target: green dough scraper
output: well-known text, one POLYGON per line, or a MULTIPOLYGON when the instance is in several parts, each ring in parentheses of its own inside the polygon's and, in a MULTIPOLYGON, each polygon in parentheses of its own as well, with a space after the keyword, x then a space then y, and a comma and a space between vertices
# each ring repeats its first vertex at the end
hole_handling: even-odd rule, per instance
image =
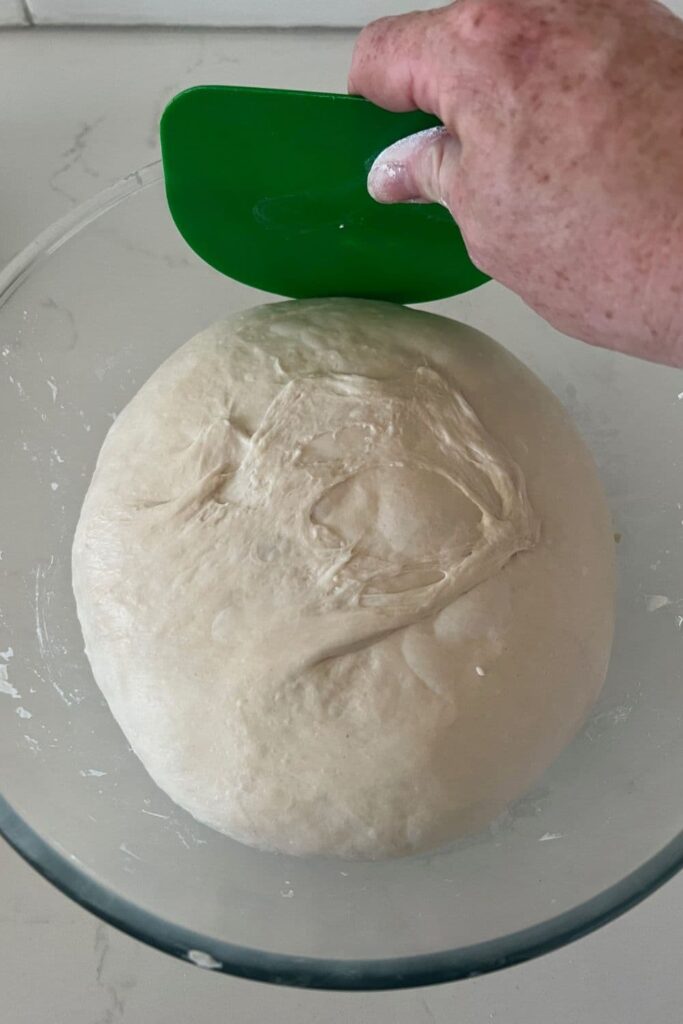
POLYGON ((168 105, 161 119, 161 144, 167 201, 175 224, 192 249, 209 264, 229 277, 265 291, 296 298, 343 296, 381 299, 403 303, 423 302, 468 291, 488 280, 469 260, 460 232, 447 211, 437 204, 379 205, 366 192, 367 174, 376 156, 390 143, 440 122, 422 112, 390 113, 361 98, 335 94, 222 86, 201 86, 181 92, 168 105))

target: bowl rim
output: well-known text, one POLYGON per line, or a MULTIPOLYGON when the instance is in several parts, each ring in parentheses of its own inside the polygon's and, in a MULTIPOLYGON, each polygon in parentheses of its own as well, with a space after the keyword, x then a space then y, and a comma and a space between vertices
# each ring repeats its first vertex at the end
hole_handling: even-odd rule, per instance
POLYGON ((116 894, 87 874, 76 862, 54 848, 25 822, 0 794, 0 833, 22 858, 57 889, 102 920, 138 940, 196 966, 247 979, 302 988, 347 991, 376 991, 424 986, 472 978, 537 958, 596 930, 639 903, 675 875, 683 865, 683 833, 676 836, 664 848, 624 878, 583 903, 548 920, 498 938, 440 952, 403 957, 349 960, 282 954, 236 945, 180 926, 147 911, 116 894))
MULTIPOLYGON (((683 867, 683 830, 636 869, 596 895, 570 909, 541 922, 494 939, 437 952, 390 958, 347 960, 283 954, 241 946, 195 932, 142 909, 94 879, 74 857, 55 848, 23 819, 0 793, 0 834, 30 866, 72 900, 104 921, 144 943, 200 967, 253 980, 314 989, 370 991, 424 986, 469 978, 527 961, 559 948, 595 930, 635 906, 671 878, 683 867)), ((78 205, 36 237, 0 271, 0 309, 34 268, 45 261, 75 234, 127 198, 163 180, 161 161, 156 161, 124 177, 85 202, 78 205)))

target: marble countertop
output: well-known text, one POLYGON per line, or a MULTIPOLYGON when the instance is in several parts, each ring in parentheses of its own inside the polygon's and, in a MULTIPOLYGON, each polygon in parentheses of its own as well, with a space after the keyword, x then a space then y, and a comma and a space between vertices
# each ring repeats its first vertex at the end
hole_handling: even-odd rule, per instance
MULTIPOLYGON (((343 994, 288 990, 206 973, 145 947, 90 916, 43 881, 8 848, 0 842, 0 983, 3 1024, 202 1024, 219 1020, 261 1023, 278 1018, 298 1024, 370 1024, 638 1024, 651 1019, 660 1024, 681 1024, 683 999, 679 952, 683 938, 683 875, 638 907, 592 936, 534 962, 498 974, 434 988, 393 993, 343 994)), ((4 263, 39 231, 85 197, 158 156, 157 122, 166 100, 183 86, 202 81, 234 81, 305 88, 342 89, 354 35, 343 31, 325 33, 265 31, 21 29, 0 31, 0 129, 3 135, 0 168, 0 263, 4 263)))

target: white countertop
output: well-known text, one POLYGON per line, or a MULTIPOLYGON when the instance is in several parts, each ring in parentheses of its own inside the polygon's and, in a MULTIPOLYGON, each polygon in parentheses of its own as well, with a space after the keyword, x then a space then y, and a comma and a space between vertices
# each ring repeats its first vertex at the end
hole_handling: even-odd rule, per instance
MULTIPOLYGON (((586 939, 531 963, 498 974, 429 989, 364 995, 310 992, 278 988, 207 973, 145 947, 91 917, 43 881, 0 842, 0 984, 3 1024, 201 1024, 220 1020, 259 1024, 278 1018, 298 1024, 376 1024, 644 1024, 679 1024, 683 1017, 683 987, 679 964, 683 929, 683 875, 627 915, 586 939)), ((353 37, 345 31, 288 33, 275 31, 19 29, 0 32, 0 263, 4 263, 33 236, 77 202, 158 155, 157 122, 166 100, 186 84, 210 81, 342 90, 353 37)))

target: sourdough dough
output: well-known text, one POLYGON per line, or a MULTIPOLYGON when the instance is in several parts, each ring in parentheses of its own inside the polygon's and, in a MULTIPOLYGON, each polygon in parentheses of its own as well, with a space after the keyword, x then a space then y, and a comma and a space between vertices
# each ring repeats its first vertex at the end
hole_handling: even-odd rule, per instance
POLYGON ((159 368, 114 423, 104 443, 78 525, 73 554, 74 588, 87 651, 97 681, 133 748, 160 787, 199 820, 246 843, 292 853, 377 858, 435 846, 486 824, 539 775, 574 734, 603 683, 612 632, 614 538, 592 460, 554 396, 498 344, 466 326, 432 315, 382 303, 330 299, 264 305, 214 325, 187 343, 159 368))

